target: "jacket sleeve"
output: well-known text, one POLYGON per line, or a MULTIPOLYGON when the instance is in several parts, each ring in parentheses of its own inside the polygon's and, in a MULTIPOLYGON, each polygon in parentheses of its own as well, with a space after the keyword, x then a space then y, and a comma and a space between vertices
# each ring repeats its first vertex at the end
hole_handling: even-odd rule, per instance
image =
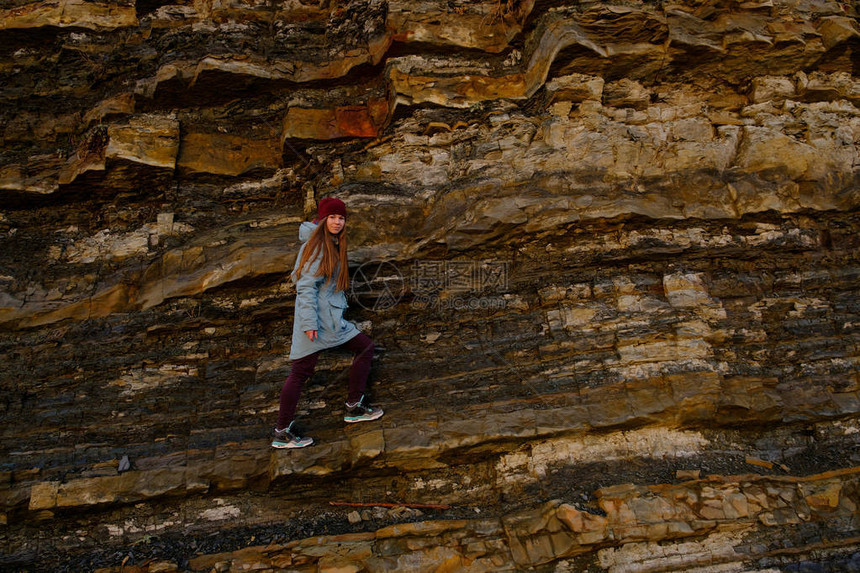
MULTIPOLYGON (((321 260, 321 255, 305 266, 300 278, 296 282, 296 289, 297 293, 295 307, 295 319, 301 331, 319 330, 318 305, 319 289, 325 277, 316 276, 321 260)), ((302 254, 300 250, 298 261, 302 254)), ((295 270, 293 276, 295 280, 295 270)))

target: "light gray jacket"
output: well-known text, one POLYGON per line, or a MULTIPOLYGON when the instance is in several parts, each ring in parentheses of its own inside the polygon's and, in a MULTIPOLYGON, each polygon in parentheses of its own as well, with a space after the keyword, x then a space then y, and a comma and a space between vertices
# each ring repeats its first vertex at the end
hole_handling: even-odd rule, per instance
POLYGON ((318 225, 309 222, 305 222, 300 225, 299 236, 302 246, 298 254, 292 276, 297 291, 291 348, 289 358, 294 360, 328 348, 336 347, 348 341, 360 332, 356 326, 342 317, 348 306, 344 292, 336 290, 338 272, 349 272, 338 268, 328 284, 324 276, 316 276, 322 257, 321 251, 316 258, 305 266, 299 279, 295 276, 309 237, 318 225), (309 330, 318 330, 318 338, 312 342, 304 332, 309 330))

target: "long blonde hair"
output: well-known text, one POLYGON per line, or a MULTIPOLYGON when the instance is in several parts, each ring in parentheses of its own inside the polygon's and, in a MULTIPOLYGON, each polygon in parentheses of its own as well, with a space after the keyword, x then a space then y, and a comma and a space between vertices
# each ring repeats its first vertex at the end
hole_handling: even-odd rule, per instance
POLYGON ((308 264, 316 259, 321 250, 322 258, 316 276, 326 276, 326 284, 330 283, 336 272, 336 291, 344 291, 349 288, 349 276, 347 258, 347 242, 345 225, 338 235, 330 233, 326 224, 327 217, 318 222, 318 226, 312 233, 305 247, 296 272, 297 279, 301 277, 302 271, 308 264))

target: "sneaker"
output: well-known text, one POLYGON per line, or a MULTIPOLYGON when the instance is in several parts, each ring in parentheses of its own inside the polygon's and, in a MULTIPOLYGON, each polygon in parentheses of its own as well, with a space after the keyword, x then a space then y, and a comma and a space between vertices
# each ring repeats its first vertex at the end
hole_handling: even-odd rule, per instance
POLYGON ((344 421, 348 423, 352 423, 375 420, 383 416, 384 413, 382 409, 377 407, 375 408, 364 403, 365 397, 363 394, 361 398, 356 404, 346 404, 347 408, 347 412, 344 417, 344 421))
POLYGON ((293 427, 294 422, 291 422, 286 429, 274 429, 274 437, 272 443, 272 447, 281 449, 288 448, 301 448, 309 446, 313 444, 313 439, 309 437, 300 437, 293 427))

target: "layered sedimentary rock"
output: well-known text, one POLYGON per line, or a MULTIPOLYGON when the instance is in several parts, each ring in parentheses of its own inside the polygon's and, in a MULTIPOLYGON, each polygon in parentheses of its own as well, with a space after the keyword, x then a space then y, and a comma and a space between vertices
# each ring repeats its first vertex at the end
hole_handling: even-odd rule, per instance
POLYGON ((0 497, 4 567, 20 570, 516 571, 852 570, 858 563, 860 246, 858 26, 853 6, 836 2, 657 3, 401 2, 25 2, 0 5, 0 138, 0 344, 3 434, 0 497), (268 440, 288 362, 294 293, 289 275, 298 247, 297 229, 325 195, 346 200, 353 276, 350 316, 378 343, 371 392, 387 414, 379 423, 346 428, 340 419, 348 355, 328 353, 301 399, 299 420, 318 445, 299 451, 272 451, 268 440))

